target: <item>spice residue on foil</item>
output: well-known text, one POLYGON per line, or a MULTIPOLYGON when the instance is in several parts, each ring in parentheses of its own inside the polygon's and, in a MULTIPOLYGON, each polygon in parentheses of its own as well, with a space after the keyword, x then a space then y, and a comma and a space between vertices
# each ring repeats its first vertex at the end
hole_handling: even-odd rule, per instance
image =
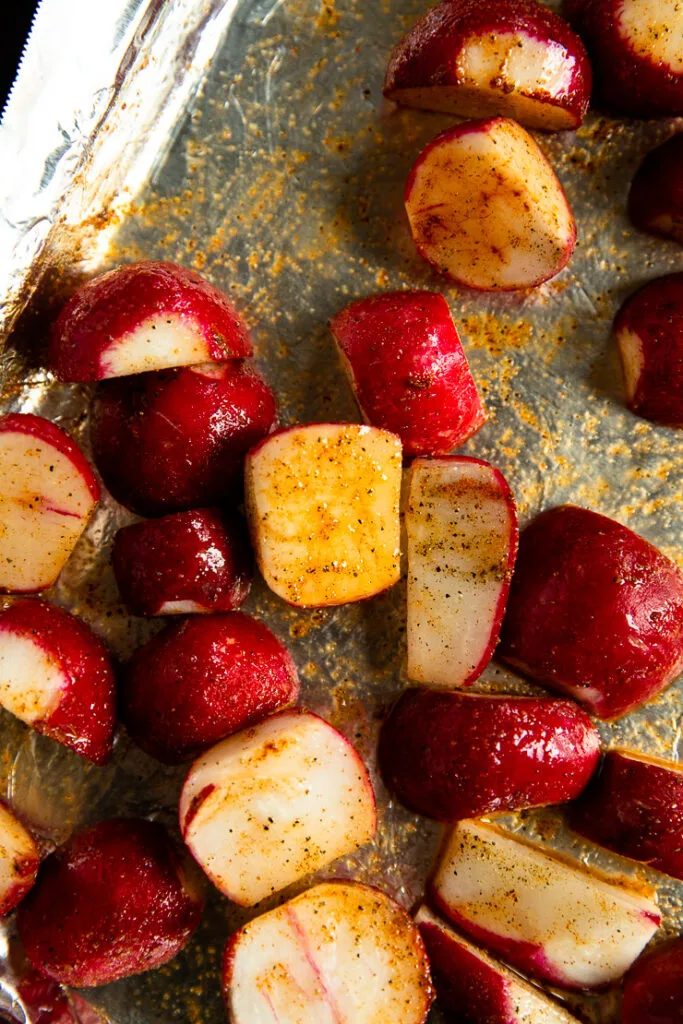
MULTIPOLYGON (((626 123, 591 114, 580 132, 536 137, 556 168, 577 215, 579 242, 574 258, 559 278, 536 290, 503 297, 468 293, 432 274, 415 253, 403 208, 404 179, 421 147, 453 120, 440 114, 389 109, 380 94, 389 49, 425 6, 415 0, 385 0, 371 6, 360 0, 243 0, 196 103, 156 179, 126 213, 106 266, 144 258, 176 261, 199 270, 231 295, 250 325, 261 370, 279 395, 282 423, 360 419, 325 322, 349 300, 383 289, 426 288, 443 292, 450 306, 491 420, 463 450, 492 462, 504 473, 516 496, 523 523, 543 507, 573 500, 621 520, 683 564, 683 522, 679 513, 683 480, 683 434, 635 419, 624 407, 618 361, 609 338, 611 318, 625 295, 645 280, 680 266, 679 249, 635 233, 624 216, 628 182, 644 153, 671 132, 671 123, 626 123)), ((303 700, 359 744, 375 776, 380 814, 377 842, 316 877, 347 875, 382 886, 409 908, 420 897, 440 830, 391 802, 375 771, 375 741, 381 718, 404 685, 405 586, 403 582, 372 601, 321 611, 291 609, 258 584, 244 609, 264 619, 288 645, 301 672, 303 700)), ((120 736, 114 765, 103 770, 87 767, 2 714, 3 755, 0 765, 2 788, 55 843, 79 825, 116 813, 152 814, 174 829, 182 770, 163 769, 120 736)), ((209 1024, 221 1020, 220 960, 227 935, 257 911, 239 911, 214 891, 197 936, 177 959, 161 970, 88 994, 120 1024, 164 1019, 209 1024)), ((84 616, 122 659, 160 626, 127 617, 118 599, 108 558, 113 532, 132 517, 107 499, 50 597, 84 616)), ((15 335, 5 358, 12 385, 8 406, 46 414, 87 442, 88 387, 55 385, 18 355, 24 339, 15 335)), ((681 719, 679 683, 643 710, 600 729, 605 742, 678 758, 681 719)), ((624 871, 624 862, 590 850, 566 833, 558 810, 541 810, 504 818, 505 825, 597 864, 624 871)), ((668 933, 683 927, 683 886, 633 866, 634 877, 657 882, 668 933)), ((476 689, 493 692, 542 692, 492 662, 476 689)), ((614 997, 607 995, 571 1001, 597 1023, 614 1021, 614 997)), ((306 886, 301 884, 265 904, 269 907, 306 886)))

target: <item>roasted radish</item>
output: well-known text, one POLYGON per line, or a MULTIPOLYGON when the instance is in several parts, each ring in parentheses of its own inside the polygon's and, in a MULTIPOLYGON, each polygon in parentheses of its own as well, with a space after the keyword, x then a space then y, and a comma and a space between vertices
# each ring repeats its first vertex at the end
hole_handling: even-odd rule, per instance
POLYGON ((221 742, 201 756, 190 768, 180 799, 180 825, 185 842, 212 882, 235 903, 248 907, 340 857, 351 853, 374 837, 376 825, 375 799, 367 770, 353 746, 323 719, 301 710, 280 712, 256 726, 221 742))
POLYGON ((122 266, 88 281, 78 289, 63 309, 53 328, 50 341, 50 367, 60 380, 85 382, 192 364, 219 362, 252 355, 252 348, 246 327, 225 295, 194 271, 171 263, 141 262, 122 266))
POLYGON ((441 687, 461 687, 475 681, 492 657, 497 641, 508 595, 518 544, 518 525, 514 498, 502 474, 489 464, 466 456, 429 460, 416 458, 409 472, 409 491, 406 521, 408 548, 407 645, 409 678, 441 687))
POLYGON ((373 596, 399 580, 399 505, 401 481, 401 442, 394 434, 376 428, 351 424, 312 424, 285 429, 257 445, 247 456, 245 489, 249 524, 259 567, 268 587, 291 604, 301 606, 337 605, 373 596))
POLYGON ((446 301, 442 296, 432 292, 404 291, 372 296, 349 305, 332 319, 331 328, 362 413, 369 423, 400 435, 405 456, 445 454, 465 443, 485 422, 486 416, 446 301))
POLYGON ((565 267, 576 245, 576 226, 565 194, 550 164, 533 138, 518 123, 501 117, 486 120, 469 121, 442 132, 422 152, 411 170, 405 190, 405 203, 412 234, 419 253, 435 270, 463 285, 485 291, 528 289, 551 279, 565 267))
POLYGON ((672 137, 649 153, 639 168, 633 180, 629 194, 628 207, 631 220, 636 227, 653 235, 672 239, 683 245, 683 178, 680 172, 683 161, 683 133, 672 137))
POLYGON ((34 884, 40 861, 39 852, 31 835, 4 803, 0 802, 0 920, 11 912, 34 884))
POLYGON ((680 1020, 683 1003, 683 940, 679 939, 641 958, 628 973, 624 985, 621 1024, 676 1024, 680 1020))
POLYGON ((621 978, 660 926, 661 917, 651 891, 627 887, 624 879, 609 880, 606 876, 481 821, 464 821, 457 824, 445 839, 431 884, 432 897, 438 908, 452 921, 481 944, 503 956, 508 963, 536 977, 570 989, 596 989, 621 978))
POLYGON ((55 582, 73 550, 99 500, 100 494, 95 476, 78 446, 58 427, 44 418, 28 414, 10 414, 0 418, 0 591, 31 593, 47 589, 55 582))

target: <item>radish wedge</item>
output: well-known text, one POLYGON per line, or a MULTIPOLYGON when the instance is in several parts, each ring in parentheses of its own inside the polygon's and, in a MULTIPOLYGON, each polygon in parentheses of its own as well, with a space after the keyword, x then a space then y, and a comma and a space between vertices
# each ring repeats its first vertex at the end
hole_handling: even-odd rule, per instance
POLYGON ((32 837, 5 804, 0 801, 0 920, 10 913, 34 883, 40 862, 40 856, 32 837))

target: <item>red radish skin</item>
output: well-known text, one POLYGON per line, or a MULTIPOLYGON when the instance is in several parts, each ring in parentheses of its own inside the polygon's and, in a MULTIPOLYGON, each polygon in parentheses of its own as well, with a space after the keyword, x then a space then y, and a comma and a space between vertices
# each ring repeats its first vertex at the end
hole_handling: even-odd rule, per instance
POLYGON ((674 273, 651 281, 626 300, 614 321, 614 335, 620 354, 624 376, 627 404, 634 413, 653 422, 674 427, 683 427, 683 273, 674 273))
POLYGON ((625 878, 608 876, 484 821, 461 820, 445 836, 429 886, 430 902, 473 940, 506 960, 510 965, 541 980, 573 990, 597 990, 619 979, 635 960, 662 923, 651 886, 629 884, 625 878))
POLYGON ((17 918, 19 933, 30 961, 39 972, 61 983, 81 987, 105 984, 158 967, 172 959, 185 945, 198 924, 203 907, 203 893, 196 880, 190 860, 173 844, 160 824, 144 820, 123 818, 104 821, 74 836, 42 863, 36 885, 24 900, 17 918))
POLYGON ((618 718, 656 696, 679 674, 683 665, 683 573, 650 543, 617 522, 590 510, 568 505, 542 512, 523 533, 497 656, 537 681, 581 701, 600 719, 618 718))
POLYGON ((361 410, 368 423, 395 433, 402 439, 404 456, 444 454, 465 443, 486 422, 486 415, 447 304, 440 294, 424 291, 404 291, 377 295, 352 303, 333 318, 330 326, 345 364, 361 410))
POLYGON ((400 697, 381 729, 378 757, 385 783, 398 800, 414 812, 445 822, 531 807, 574 800, 584 789, 598 763, 600 745, 598 733, 587 714, 570 701, 547 698, 517 698, 438 692, 413 688, 400 697))
POLYGON ((0 478, 3 492, 0 501, 0 592, 33 593, 46 589, 54 583, 66 563, 100 498, 100 490, 94 474, 78 446, 65 432, 48 420, 32 414, 8 414, 0 418, 0 478))
POLYGON ((508 595, 517 552, 519 532, 515 500, 504 476, 487 462, 463 456, 451 456, 438 459, 414 459, 409 471, 408 501, 405 515, 408 572, 407 591, 407 674, 411 680, 451 689, 473 683, 489 662, 496 646, 508 595))
POLYGON ((567 197, 547 158, 529 133, 513 120, 502 117, 464 122, 439 134, 420 154, 409 175, 403 198, 417 252, 438 272, 464 286, 481 291, 510 291, 535 287, 557 275, 567 265, 576 244, 576 225, 567 197))
POLYGON ((457 1020, 463 1024, 578 1024, 575 1018, 541 991, 470 943, 427 909, 421 907, 416 918, 428 955, 439 1004, 442 1009, 457 1016, 457 1020))
POLYGON ((246 527, 241 527, 236 520, 228 520, 218 509, 210 508, 178 513, 121 528, 115 536, 112 554, 113 569, 122 598, 133 614, 148 616, 229 611, 236 609, 246 600, 250 589, 253 569, 246 527))
MULTIPOLYGON (((107 1024, 106 1019, 85 1000, 77 991, 67 991, 53 980, 43 977, 36 971, 29 971, 16 986, 23 1008, 27 1011, 29 1024, 107 1024)), ((7 1017, 11 1024, 27 1024, 23 1016, 21 1022, 14 1017, 7 1017)))
POLYGON ((592 841, 624 856, 640 861, 675 878, 683 879, 683 766, 625 750, 611 750, 606 753, 601 769, 581 799, 570 808, 569 821, 572 828, 592 841))
POLYGON ((596 102, 626 116, 650 118, 683 115, 683 10, 677 0, 565 0, 563 12, 586 46, 593 70, 596 102))
POLYGON ((632 182, 628 202, 628 211, 632 223, 642 231, 683 244, 683 177, 680 172, 683 161, 683 133, 674 136, 649 153, 639 168, 632 182))
POLYGON ((109 655, 102 643, 84 622, 60 608, 35 598, 17 598, 0 601, 0 704, 35 730, 46 735, 98 765, 106 763, 111 755, 115 724, 115 679, 109 655))
POLYGON ((249 448, 273 430, 277 416, 274 396, 260 376, 235 361, 221 366, 202 366, 151 373, 101 384, 94 400, 92 434, 94 457, 105 483, 116 500, 138 514, 152 516, 214 504, 237 504, 241 500, 243 460, 249 448))
POLYGON ((192 270, 170 263, 149 261, 125 265, 92 279, 78 289, 63 309, 52 329, 48 364, 61 381, 89 382, 119 376, 197 363, 218 362, 250 356, 253 352, 246 327, 227 297, 218 289, 192 270))
POLYGON ((490 0, 484 5, 478 0, 444 0, 424 14, 396 47, 388 64, 383 95, 403 105, 447 112, 466 117, 507 115, 529 128, 550 131, 578 128, 584 119, 590 99, 592 72, 582 41, 562 18, 534 0, 490 0))
POLYGON ((287 650, 263 623, 235 611, 171 623, 136 652, 124 671, 121 699, 122 718, 131 736, 142 749, 163 763, 177 764, 190 759, 213 744, 280 709, 294 704, 300 694, 297 671, 287 650))
POLYGON ((622 1007, 622 1024, 676 1024, 680 1021, 683 1004, 683 940, 679 939, 641 958, 631 969, 625 978, 622 1007))
POLYGON ((0 801, 0 920, 8 915, 17 905, 34 884, 40 861, 39 851, 31 835, 4 802, 0 801))
POLYGON ((433 996, 428 962, 418 929, 403 908, 381 891, 356 882, 334 881, 322 883, 252 921, 231 936, 224 956, 223 987, 226 1009, 231 1024, 252 1024, 256 1021, 274 1020, 281 1024, 378 1024, 381 1020, 399 1024, 425 1024, 433 996))

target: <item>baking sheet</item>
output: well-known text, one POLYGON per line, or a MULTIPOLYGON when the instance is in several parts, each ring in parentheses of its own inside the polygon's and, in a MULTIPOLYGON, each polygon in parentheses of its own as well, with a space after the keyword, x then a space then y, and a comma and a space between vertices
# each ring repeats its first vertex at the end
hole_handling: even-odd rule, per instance
MULTIPOLYGON (((380 290, 413 287, 442 291, 452 310, 491 420, 463 450, 498 465, 513 487, 523 523, 544 507, 571 500, 612 516, 644 535, 683 566, 681 502, 683 434, 639 420, 624 409, 618 363, 609 338, 610 320, 625 295, 647 279, 681 267, 681 248, 637 234, 623 213, 630 179, 643 154, 681 125, 674 121, 630 122, 591 115, 579 133, 537 137, 558 172, 578 218, 579 244, 568 270, 540 289, 507 297, 468 293, 434 275, 415 254, 403 209, 402 191, 409 168, 423 145, 455 119, 445 115, 395 110, 382 102, 381 85, 389 49, 426 5, 412 0, 244 0, 236 5, 229 32, 165 162, 146 191, 128 210, 103 266, 144 258, 173 260, 194 267, 231 295, 252 329, 259 367, 280 396, 281 422, 359 419, 338 363, 325 321, 349 300, 380 290)), ((404 686, 404 585, 365 603, 311 612, 288 608, 257 582, 244 610, 260 617, 287 643, 301 673, 303 700, 348 735, 374 770, 377 727, 388 705, 404 686)), ((184 769, 164 769, 119 736, 113 765, 95 769, 0 712, 0 790, 54 843, 89 822, 117 813, 156 816, 176 831, 176 805, 184 769)), ((258 911, 238 911, 213 890, 200 930, 185 951, 165 969, 86 994, 120 1024, 178 1021, 211 1024, 221 1021, 220 958, 228 933, 258 911)), ((119 605, 107 556, 114 531, 133 517, 105 499, 50 598, 85 617, 122 660, 161 624, 130 619, 119 605)), ((347 875, 383 887, 409 908, 420 897, 439 829, 394 805, 375 776, 381 816, 377 842, 315 877, 347 875)), ((44 324, 39 316, 21 324, 5 353, 5 407, 48 415, 87 444, 88 387, 55 385, 39 367, 44 324)), ((589 860, 658 883, 665 935, 683 929, 683 884, 591 850, 564 835, 559 811, 535 811, 505 818, 506 824, 589 860)), ((681 755, 681 686, 677 683, 648 707, 600 730, 607 745, 626 745, 678 760, 681 755)), ((542 692, 492 662, 478 689, 514 693, 542 692)), ((571 1001, 597 1024, 615 1021, 618 1001, 610 994, 571 1001)), ((313 883, 310 877, 276 899, 286 898, 313 883)))

